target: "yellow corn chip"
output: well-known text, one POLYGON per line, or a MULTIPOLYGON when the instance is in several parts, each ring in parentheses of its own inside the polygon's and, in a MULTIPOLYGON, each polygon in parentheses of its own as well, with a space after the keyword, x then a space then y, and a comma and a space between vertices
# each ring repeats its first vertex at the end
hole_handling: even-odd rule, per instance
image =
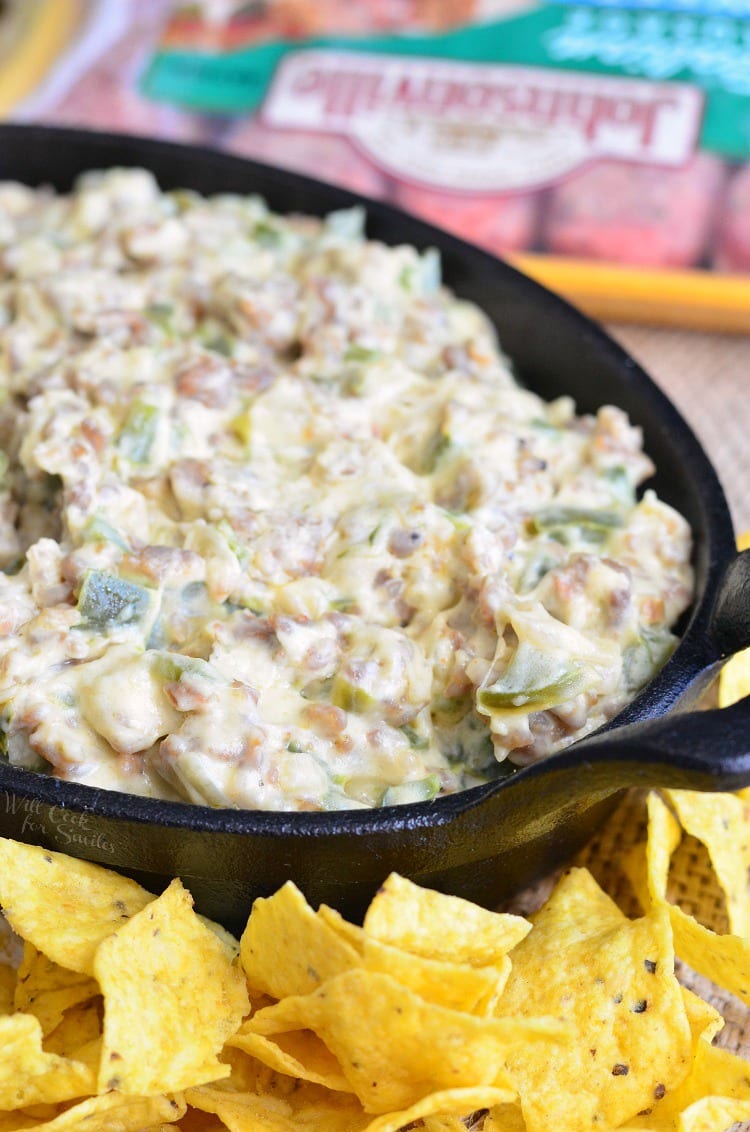
POLYGON ((680 843, 682 835, 680 826, 657 793, 651 792, 647 800, 648 824, 647 851, 647 872, 648 890, 652 900, 662 900, 666 899, 671 858, 680 843))
MULTIPOLYGON (((101 1038, 102 1030, 103 1006, 101 998, 96 998, 67 1010, 60 1024, 44 1040, 44 1048, 61 1056, 89 1062, 91 1054, 87 1052, 96 1047, 101 1038)), ((96 1062, 98 1067, 98 1056, 96 1062)))
POLYGON ((428 958, 485 967, 495 964, 524 938, 530 930, 530 924, 521 917, 491 912, 460 898, 425 889, 395 874, 391 873, 371 903, 364 920, 365 932, 378 940, 428 958))
POLYGON ((647 840, 634 845, 624 857, 622 863, 625 872, 643 909, 648 910, 651 906, 666 901, 666 896, 671 858, 682 838, 682 829, 657 792, 651 791, 647 797, 647 840))
POLYGON ((526 1127, 519 1104, 506 1104, 492 1106, 486 1118, 481 1132, 526 1132, 526 1127))
POLYGON ((700 1120, 712 1114, 718 1119, 718 1123, 705 1125, 713 1131, 729 1126, 723 1123, 725 1112, 735 1112, 728 1123, 744 1119, 750 1114, 750 1063, 730 1052, 711 1045, 704 1037, 696 1044, 693 1062, 684 1080, 673 1089, 658 1087, 648 1105, 628 1123, 627 1127, 635 1129, 701 1127, 700 1120))
POLYGON ((41 1103, 55 1103, 83 1096, 93 1091, 94 1075, 88 1066, 79 1062, 62 1058, 53 1053, 47 1053, 42 1046, 42 1032, 38 1020, 32 1015, 17 1013, 0 1017, 0 1110, 13 1110, 41 1103))
POLYGON ((750 1116, 750 1100, 741 1101, 718 1097, 708 1096, 700 1099, 683 1112, 680 1117, 678 1127, 681 1132, 721 1132, 729 1129, 737 1123, 747 1121, 750 1116))
POLYGON ((133 881, 96 865, 36 847, 0 838, 0 904, 13 930, 59 965, 75 972, 92 975, 95 952, 101 941, 154 898, 133 881))
POLYGON ((387 974, 428 1002, 483 1017, 490 1014, 510 975, 511 961, 507 956, 499 956, 495 966, 475 967, 465 963, 450 963, 446 961, 421 957, 367 936, 364 941, 363 965, 366 970, 387 974))
POLYGON ((310 908, 304 897, 294 884, 288 882, 273 897, 256 899, 240 944, 241 961, 251 992, 267 993, 276 998, 310 993, 326 979, 358 964, 358 955, 322 917, 310 908))
POLYGON ((26 1129, 38 1128, 40 1123, 39 1119, 22 1112, 4 1112, 0 1111, 0 1132, 25 1132, 26 1129))
POLYGON ((642 845, 635 846, 625 861, 625 869, 643 905, 664 906, 667 910, 672 926, 675 954, 695 970, 750 1005, 750 941, 735 935, 718 935, 702 925, 678 907, 666 901, 667 882, 670 859, 682 836, 680 826, 659 796, 653 792, 648 795, 648 837, 645 849, 642 845))
POLYGON ((499 1068, 509 1049, 518 1044, 553 1043, 565 1037, 565 1028, 551 1018, 483 1019, 427 1003, 385 974, 356 969, 331 979, 311 995, 288 998, 255 1014, 247 1023, 244 1030, 269 1035, 302 1029, 315 1031, 337 1059, 344 1074, 366 1111, 383 1113, 409 1107, 432 1093, 452 1088, 507 1084, 499 1068))
POLYGON ((746 804, 735 795, 724 793, 700 793, 678 790, 665 790, 665 794, 674 808, 684 831, 702 842, 707 849, 719 883, 725 895, 730 933, 739 936, 750 936, 750 893, 748 889, 748 866, 750 862, 750 826, 745 819, 746 804))
POLYGON ((719 681, 718 702, 720 707, 726 707, 740 700, 750 693, 750 649, 745 649, 730 658, 725 664, 720 674, 719 681))
POLYGON ((26 942, 24 946, 23 958, 18 970, 18 979, 15 991, 15 1009, 33 1014, 39 1019, 44 1036, 48 1034, 59 1025, 66 1010, 99 995, 99 985, 89 977, 59 966, 35 948, 33 944, 26 942))
POLYGON ((113 1132, 144 1132, 155 1124, 164 1123, 170 1124, 180 1119, 187 1109, 182 1097, 125 1097, 113 1092, 102 1096, 92 1097, 67 1109, 62 1113, 44 1123, 32 1125, 40 1132, 113 1132))
POLYGON ((269 1037, 249 1031, 246 1026, 229 1040, 229 1044, 242 1050, 275 1071, 303 1080, 322 1085, 331 1090, 349 1093, 353 1091, 334 1056, 316 1035, 307 1030, 293 1031, 269 1037))
POLYGON ((300 1132, 317 1129, 321 1132, 396 1132, 422 1120, 427 1132, 466 1132, 459 1117, 507 1100, 513 1094, 497 1088, 451 1089, 432 1094, 409 1108, 375 1117, 367 1114, 350 1098, 340 1098, 337 1104, 325 1103, 314 1093, 297 1091, 285 1098, 231 1093, 219 1087, 206 1086, 195 1090, 188 1090, 186 1097, 190 1105, 200 1106, 218 1115, 231 1132, 300 1132))
POLYGON ((514 951, 512 971, 496 1012, 507 1017, 551 1014, 566 1021, 576 1034, 572 1044, 557 1048, 551 1058, 526 1046, 514 1049, 505 1057, 505 1067, 519 1094, 525 1123, 530 1132, 563 1127, 568 1132, 589 1132, 593 1126, 615 1127, 645 1107, 658 1083, 671 1088, 686 1075, 691 1048, 691 1035, 679 984, 675 978, 671 930, 666 910, 656 909, 640 920, 630 921, 602 894, 597 897, 593 877, 580 868, 565 875, 545 907, 535 916, 532 932, 514 951), (584 911, 590 902, 592 910, 588 928, 584 911), (653 1051, 659 1050, 657 1071, 653 1051))
POLYGON ((508 977, 511 965, 508 956, 499 956, 495 965, 473 967, 466 963, 427 958, 391 944, 382 942, 361 928, 347 922, 333 909, 322 906, 318 915, 361 956, 359 964, 365 969, 388 974, 429 1002, 481 1016, 489 1014, 508 977))
MULTIPOLYGON (((378 1117, 366 1126, 366 1132, 398 1132, 403 1128, 411 1127, 412 1123, 421 1120, 426 1120, 426 1127, 436 1132, 441 1127, 440 1123, 434 1124, 429 1119, 436 1114, 451 1114, 454 1119, 468 1115, 477 1110, 505 1103, 513 1099, 513 1090, 487 1087, 488 1088, 453 1088, 434 1093, 404 1110, 378 1117)), ((442 1128, 447 1128, 444 1122, 442 1128)))
POLYGON ((730 992, 750 1006, 750 940, 731 935, 718 935, 702 925, 675 905, 667 905, 673 931, 676 954, 696 971, 730 992))
POLYGON ((204 1111, 218 1115, 229 1132, 299 1132, 303 1129, 318 1129, 322 1132, 364 1132, 370 1121, 354 1098, 333 1094, 325 1095, 301 1085, 294 1093, 286 1096, 274 1096, 264 1093, 234 1092, 220 1086, 208 1086, 187 1090, 186 1097, 188 1104, 204 1111))
POLYGON ((64 1105, 41 1103, 34 1105, 30 1105, 19 1111, 26 1117, 30 1117, 38 1122, 49 1120, 58 1115, 64 1105))
POLYGON ((364 933, 363 928, 344 919, 338 911, 326 905, 321 905, 317 914, 347 943, 360 955, 363 949, 364 933))
POLYGON ((216 1058, 227 1038, 235 1031, 249 1006, 242 973, 229 959, 223 944, 192 910, 192 898, 177 880, 166 891, 99 945, 93 969, 105 999, 104 1038, 98 1092, 114 1089, 128 1095, 147 1095, 158 1092, 171 1092, 226 1075, 230 1070, 216 1058))
POLYGON ((681 987, 683 1002, 691 1032, 694 1050, 698 1041, 711 1042, 723 1027, 724 1023, 723 1017, 714 1007, 685 986, 681 987))

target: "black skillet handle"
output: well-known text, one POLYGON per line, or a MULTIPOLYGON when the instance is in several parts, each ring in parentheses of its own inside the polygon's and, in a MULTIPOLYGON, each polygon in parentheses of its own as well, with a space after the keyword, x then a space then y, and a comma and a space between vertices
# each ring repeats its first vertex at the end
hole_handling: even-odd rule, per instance
POLYGON ((734 791, 750 785, 750 695, 728 707, 690 712, 673 712, 657 718, 628 725, 580 740, 552 761, 560 760, 560 771, 567 771, 568 789, 584 795, 591 786, 604 792, 629 786, 678 788, 705 791, 734 791))
POLYGON ((720 583, 711 618, 710 632, 717 645, 722 656, 728 656, 743 649, 750 647, 750 550, 746 550, 737 555, 729 564, 720 583))

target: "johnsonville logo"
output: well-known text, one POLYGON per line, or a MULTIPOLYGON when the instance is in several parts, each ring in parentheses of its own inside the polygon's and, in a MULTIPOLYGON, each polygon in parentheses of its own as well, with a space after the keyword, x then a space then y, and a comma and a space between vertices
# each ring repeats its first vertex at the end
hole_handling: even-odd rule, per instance
POLYGON ((454 190, 507 191, 542 187, 592 159, 606 157, 667 166, 682 165, 695 149, 703 107, 703 94, 691 85, 576 73, 521 66, 479 64, 342 51, 302 50, 286 57, 277 71, 261 112, 269 126, 347 135, 378 165, 399 178, 454 190))

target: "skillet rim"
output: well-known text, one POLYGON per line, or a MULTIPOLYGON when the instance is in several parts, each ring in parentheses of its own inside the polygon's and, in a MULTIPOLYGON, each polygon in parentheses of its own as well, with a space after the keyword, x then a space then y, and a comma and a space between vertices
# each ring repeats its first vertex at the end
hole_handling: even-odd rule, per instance
MULTIPOLYGON (((444 259, 446 253, 466 262, 473 259, 486 275, 502 274, 520 297, 557 316, 578 332, 635 386, 635 395, 649 421, 669 433, 671 445, 684 461, 702 520, 701 540, 694 545, 693 558, 701 557, 704 575, 701 592, 696 595, 677 647, 665 665, 619 713, 589 735, 599 735, 639 721, 666 714, 687 687, 720 654, 711 636, 712 614, 723 573, 736 548, 729 507, 715 467, 677 407, 630 354, 593 319, 504 260, 395 207, 314 178, 206 146, 176 142, 160 138, 33 123, 0 123, 0 180, 13 178, 12 166, 7 172, 3 151, 5 140, 28 140, 30 145, 84 149, 80 172, 117 165, 151 167, 149 156, 180 167, 201 166, 198 176, 232 174, 266 183, 265 188, 247 188, 268 198, 272 180, 291 191, 295 187, 321 196, 321 213, 362 204, 366 209, 369 229, 374 218, 382 227, 407 225, 417 248, 436 247, 444 259)), ((386 833, 447 825, 459 814, 502 792, 506 785, 530 777, 543 777, 543 766, 554 768, 556 755, 499 779, 430 801, 362 810, 356 809, 319 812, 226 809, 146 797, 67 781, 0 762, 0 789, 54 808, 79 811, 108 820, 226 835, 311 838, 386 833)), ((580 740, 556 752, 569 760, 580 740)), ((196 189, 207 195, 236 189, 196 189)), ((385 234, 368 232, 368 238, 387 240, 385 234)), ((271 192, 270 208, 278 209, 271 192)))

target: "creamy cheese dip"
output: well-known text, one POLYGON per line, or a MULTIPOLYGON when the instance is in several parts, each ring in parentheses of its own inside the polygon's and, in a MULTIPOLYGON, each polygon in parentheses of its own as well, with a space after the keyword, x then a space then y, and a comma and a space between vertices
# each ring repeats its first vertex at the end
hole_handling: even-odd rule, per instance
POLYGON ((0 185, 0 442, 4 451, 0 511, 0 695, 2 748, 9 762, 89 785, 216 806, 286 810, 368 807, 418 800, 461 789, 543 758, 602 724, 625 704, 662 663, 675 642, 670 628, 691 599, 690 534, 686 521, 649 491, 637 501, 635 487, 653 472, 638 431, 617 407, 579 418, 569 397, 548 404, 516 383, 484 313, 440 286, 438 255, 367 241, 358 209, 320 219, 275 216, 259 198, 161 191, 145 170, 86 174, 67 197, 8 183, 0 185))

